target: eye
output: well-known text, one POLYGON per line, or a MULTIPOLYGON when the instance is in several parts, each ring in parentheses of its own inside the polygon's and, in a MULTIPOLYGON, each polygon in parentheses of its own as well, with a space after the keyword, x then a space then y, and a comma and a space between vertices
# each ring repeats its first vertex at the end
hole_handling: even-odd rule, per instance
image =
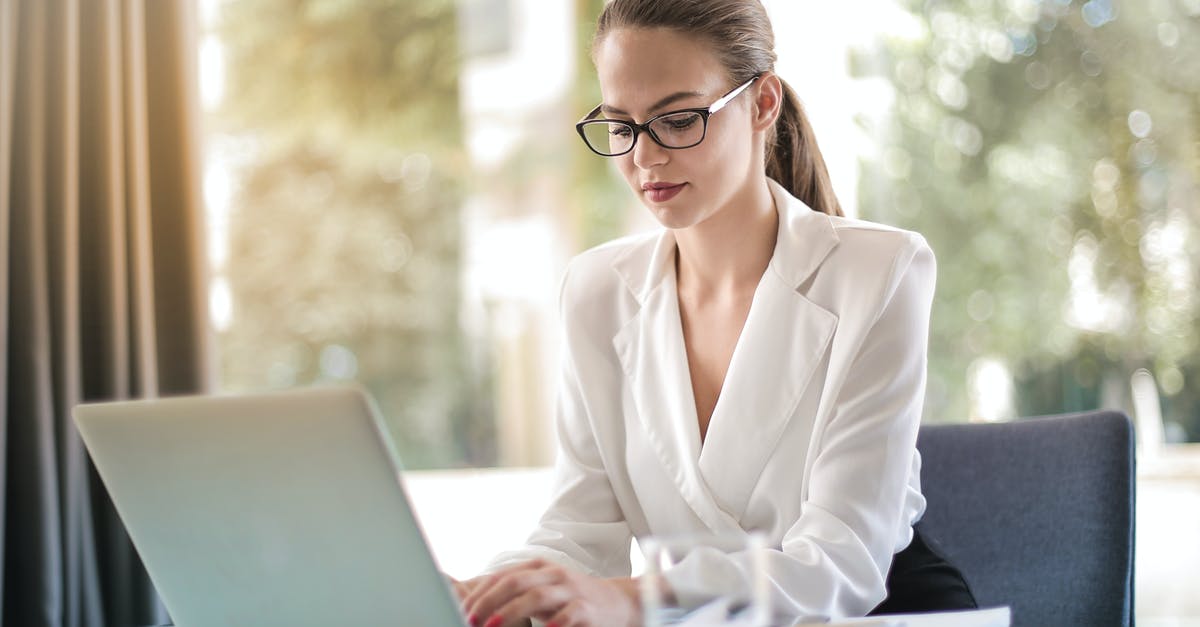
POLYGON ((631 133, 630 127, 623 125, 611 125, 609 131, 610 135, 620 137, 628 137, 631 133))
POLYGON ((700 116, 695 114, 689 114, 671 118, 667 120, 667 123, 672 130, 684 130, 690 128, 698 122, 700 116))

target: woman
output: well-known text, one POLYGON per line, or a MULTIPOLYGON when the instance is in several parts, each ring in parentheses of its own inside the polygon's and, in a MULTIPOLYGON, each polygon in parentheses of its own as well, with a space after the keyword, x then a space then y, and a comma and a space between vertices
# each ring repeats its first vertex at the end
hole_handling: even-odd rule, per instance
MULTIPOLYGON (((665 228, 661 233, 621 239, 581 254, 569 265, 561 296, 566 346, 557 420, 559 451, 553 500, 525 548, 497 557, 490 574, 457 584, 470 624, 497 627, 539 619, 555 626, 639 624, 638 591, 627 560, 631 538, 689 532, 741 533, 756 530, 767 536, 773 609, 786 617, 863 616, 877 606, 891 610, 975 606, 959 574, 925 547, 912 527, 923 511, 916 440, 924 393, 928 320, 936 273, 933 253, 919 234, 843 217, 796 94, 775 74, 772 27, 759 0, 613 0, 600 16, 592 50, 604 100, 578 127, 592 151, 612 158, 636 195, 665 228)), ((747 585, 739 568, 747 554, 691 556, 667 575, 676 595, 716 596, 747 585)))

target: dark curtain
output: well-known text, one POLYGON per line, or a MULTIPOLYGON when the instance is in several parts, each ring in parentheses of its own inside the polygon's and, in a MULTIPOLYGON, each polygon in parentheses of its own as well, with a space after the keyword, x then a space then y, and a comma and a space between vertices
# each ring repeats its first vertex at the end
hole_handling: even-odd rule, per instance
POLYGON ((166 621, 161 605, 85 452, 69 414, 78 402, 205 391, 209 380, 197 105, 195 7, 188 1, 167 0, 0 0, 0 355, 0 565, 0 600, 4 626, 29 627, 48 625, 145 625, 166 621))

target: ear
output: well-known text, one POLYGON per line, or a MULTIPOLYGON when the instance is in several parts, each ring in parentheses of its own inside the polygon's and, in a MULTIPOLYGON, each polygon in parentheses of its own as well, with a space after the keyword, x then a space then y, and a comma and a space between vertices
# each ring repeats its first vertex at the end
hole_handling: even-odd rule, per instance
POLYGON ((781 112, 783 99, 783 89, 779 78, 772 72, 764 72, 756 82, 754 93, 752 126, 755 131, 764 131, 773 127, 781 112))

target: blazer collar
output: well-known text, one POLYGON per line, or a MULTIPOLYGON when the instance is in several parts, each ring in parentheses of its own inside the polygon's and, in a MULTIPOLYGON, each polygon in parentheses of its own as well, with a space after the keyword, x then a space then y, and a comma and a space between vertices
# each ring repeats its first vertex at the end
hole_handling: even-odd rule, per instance
POLYGON ((767 179, 780 216, 779 229, 775 251, 769 267, 779 274, 785 282, 795 287, 802 286, 837 245, 839 240, 833 224, 833 220, 829 215, 815 211, 805 203, 792 195, 773 179, 767 179))
POLYGON ((625 372, 634 405, 647 438, 663 466, 697 516, 713 531, 735 531, 759 476, 795 411, 832 337, 838 317, 804 297, 804 284, 836 245, 837 238, 829 217, 815 212, 770 181, 781 221, 774 255, 757 288, 749 314, 734 351, 702 451, 700 446, 698 424, 680 321, 674 269, 675 239, 669 230, 648 245, 628 247, 614 262, 614 267, 638 301, 639 309, 613 337, 613 346, 625 372))
MULTIPOLYGON (((816 270, 838 243, 838 238, 830 217, 812 209, 805 203, 792 195, 777 182, 768 177, 767 181, 780 219, 775 250, 768 269, 775 272, 787 283, 795 287, 801 286, 816 270)), ((650 246, 635 246, 626 249, 613 260, 613 267, 640 304, 644 305, 651 292, 669 276, 673 276, 676 241, 672 230, 665 228, 650 246)))

